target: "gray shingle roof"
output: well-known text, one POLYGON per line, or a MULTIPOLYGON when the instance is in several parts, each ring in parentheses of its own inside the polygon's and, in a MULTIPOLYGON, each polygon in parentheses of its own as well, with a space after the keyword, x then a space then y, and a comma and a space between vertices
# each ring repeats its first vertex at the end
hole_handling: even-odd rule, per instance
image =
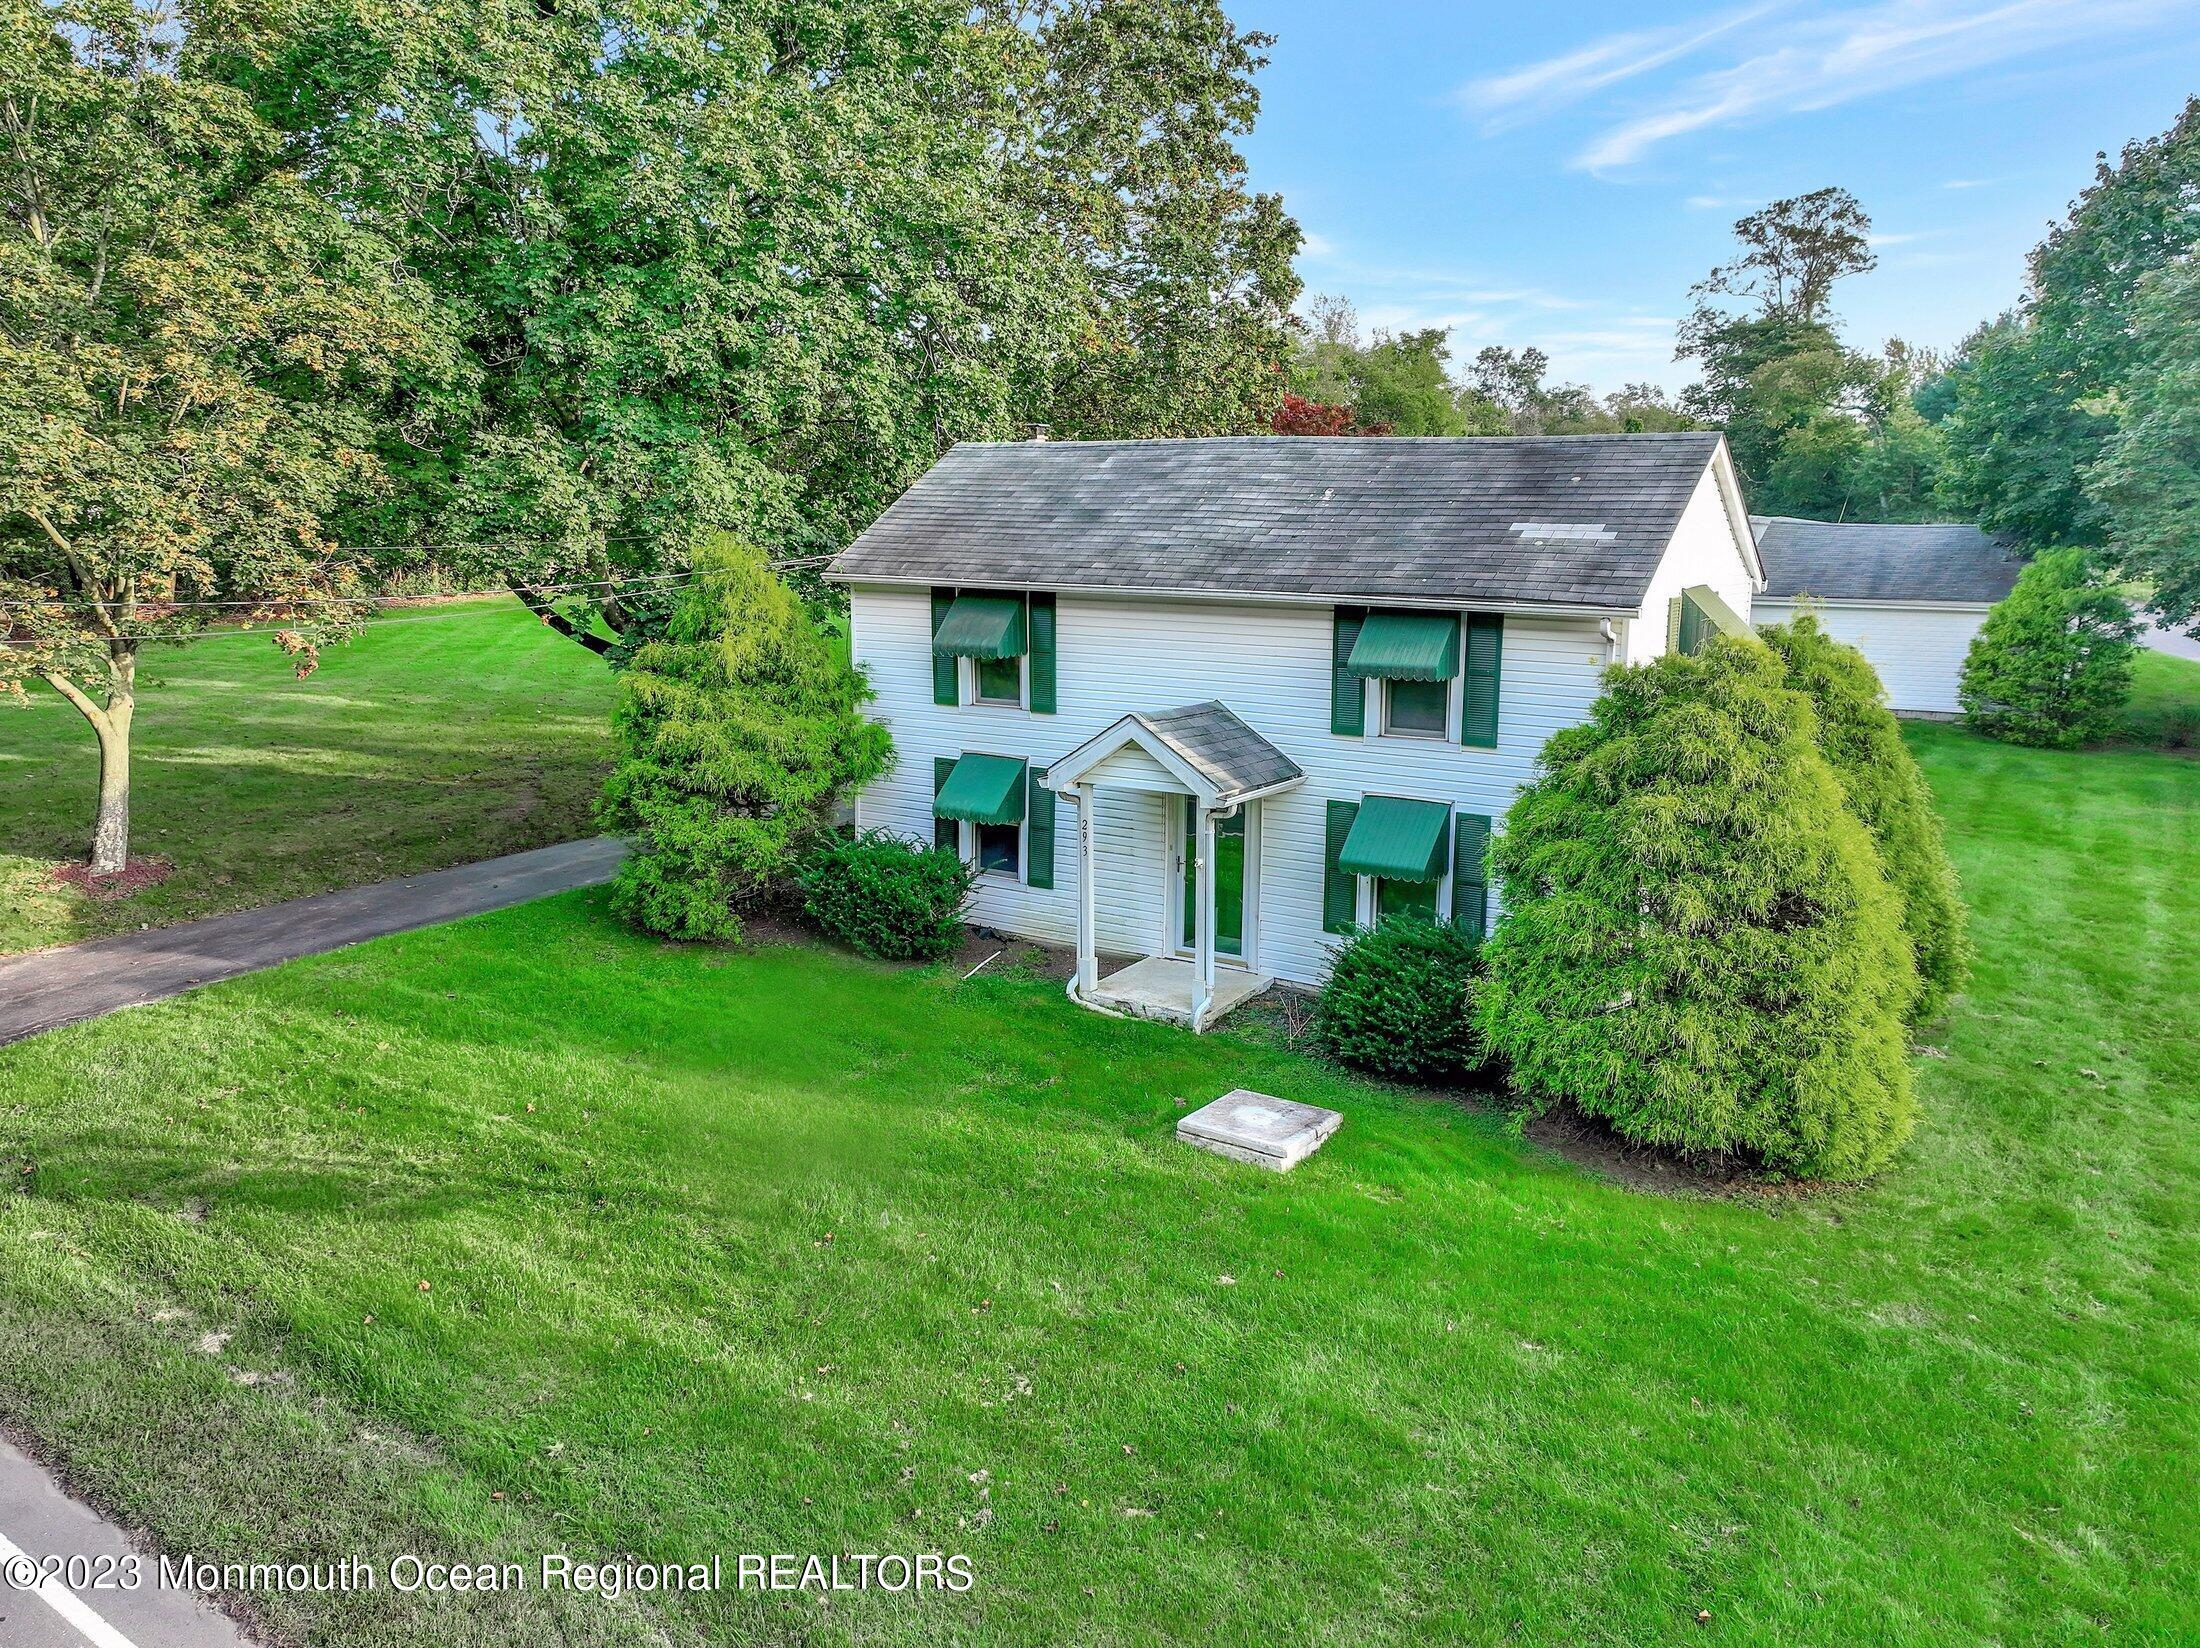
POLYGON ((1210 781, 1222 800, 1280 785, 1304 776, 1297 764, 1220 702, 1212 700, 1161 712, 1137 712, 1133 717, 1210 781))
POLYGON ((1751 517, 1768 582, 1763 599, 1791 599, 1804 594, 1822 599, 1992 604, 2009 593, 2022 563, 2000 542, 1972 524, 1833 523, 1785 517, 1751 517))
POLYGON ((830 575, 848 581, 1254 594, 1477 604, 1549 603, 1617 610, 1639 607, 1653 569, 1721 438, 1705 433, 1504 439, 1255 437, 1113 442, 962 443, 948 452, 838 558, 830 575))

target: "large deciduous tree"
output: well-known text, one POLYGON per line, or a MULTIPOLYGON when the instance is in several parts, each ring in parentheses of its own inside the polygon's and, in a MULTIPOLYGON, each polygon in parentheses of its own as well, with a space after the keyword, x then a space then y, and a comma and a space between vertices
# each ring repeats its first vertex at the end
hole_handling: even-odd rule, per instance
POLYGON ((419 411, 436 432, 388 451, 401 482, 361 537, 468 545, 479 571, 506 579, 566 631, 601 649, 636 616, 618 589, 554 604, 545 585, 676 571, 698 534, 729 529, 778 556, 836 550, 957 438, 1008 438, 1035 421, 1072 436, 1209 433, 1262 428, 1278 398, 1297 232, 1273 198, 1250 193, 1233 141, 1253 119, 1263 37, 1238 30, 1212 0, 849 0, 830 6, 572 0, 553 6, 465 0, 423 8, 390 0, 225 0, 232 77, 305 150, 347 212, 390 235, 454 314, 473 370, 464 395, 425 385, 419 411))
POLYGON ((2113 402, 2116 430, 2087 474, 2088 489, 2109 515, 2120 569, 2149 583, 2153 610, 2200 631, 2200 263, 2188 262, 2149 276, 2132 316, 2133 364, 2113 402))
POLYGON ((1916 410, 1912 399, 1938 363, 1895 339, 1882 360, 1850 349, 1842 343, 1830 305, 1835 282, 1875 267, 1866 213, 1847 191, 1831 187, 1773 203, 1734 224, 1743 251, 1695 287, 1696 306, 1681 328, 1679 355, 1699 361, 1703 377, 1682 399, 1688 411, 1724 429, 1755 507, 1765 512, 1833 519, 1912 520, 1937 516, 1941 437, 1916 410), (1742 299, 1740 313, 1716 300, 1742 299))
POLYGON ((1877 261, 1870 242, 1870 220, 1853 194, 1841 187, 1825 187, 1799 196, 1778 200, 1736 221, 1733 232, 1743 248, 1737 257, 1713 270, 1694 290, 1699 297, 1732 296, 1752 302, 1763 315, 1806 325, 1828 321, 1832 286, 1846 275, 1870 271, 1877 261))
POLYGON ((188 4, 70 0, 0 12, 0 633, 0 680, 20 695, 25 676, 39 677, 83 713, 98 741, 101 778, 88 867, 97 876, 123 871, 128 857, 131 745, 141 648, 235 622, 262 623, 304 672, 319 643, 356 619, 357 568, 325 530, 330 514, 374 481, 376 428, 367 403, 400 362, 434 359, 431 308, 392 268, 389 251, 307 187, 297 154, 229 87, 209 78, 194 48, 197 15, 188 4))
POLYGON ((2106 557, 2159 584, 2155 609, 2171 619, 2200 626, 2200 544, 2178 499, 2194 457, 2177 401, 2192 381, 2191 313, 2179 282, 2200 249, 2200 97, 2195 97, 2167 131, 2098 158, 2094 180, 2031 256, 2029 293, 2022 307, 1974 333, 1951 366, 1944 392, 1949 496, 1983 525, 2034 546, 2106 546, 2106 557))

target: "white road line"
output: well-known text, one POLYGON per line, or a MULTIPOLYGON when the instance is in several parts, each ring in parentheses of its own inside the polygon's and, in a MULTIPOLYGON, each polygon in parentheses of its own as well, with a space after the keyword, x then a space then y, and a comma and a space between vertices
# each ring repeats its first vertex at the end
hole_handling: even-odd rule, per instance
MULTIPOLYGON (((31 1591, 56 1612, 88 1642, 99 1648, 137 1648, 132 1641, 111 1625, 58 1580, 45 1577, 31 1591)), ((35 1560, 0 1532, 0 1564, 35 1560)))

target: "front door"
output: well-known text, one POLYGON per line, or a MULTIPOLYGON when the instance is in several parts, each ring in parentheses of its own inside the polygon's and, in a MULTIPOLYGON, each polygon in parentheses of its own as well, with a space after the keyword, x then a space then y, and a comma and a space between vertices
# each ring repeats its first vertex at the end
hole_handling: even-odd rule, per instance
MULTIPOLYGON (((1246 808, 1240 807, 1234 814, 1214 821, 1216 925, 1215 947, 1218 956, 1243 956, 1246 855, 1246 808)), ((1179 819, 1182 873, 1180 944, 1185 953, 1197 950, 1197 883, 1195 854, 1197 838, 1196 799, 1188 796, 1182 798, 1179 819)))

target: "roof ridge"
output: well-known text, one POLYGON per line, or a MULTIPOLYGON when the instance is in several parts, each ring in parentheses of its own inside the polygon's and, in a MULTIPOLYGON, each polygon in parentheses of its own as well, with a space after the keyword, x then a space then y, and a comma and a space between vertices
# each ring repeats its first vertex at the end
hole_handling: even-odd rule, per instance
POLYGON ((1818 518, 1787 515, 1759 515, 1752 518, 1769 524, 1784 523, 1844 529, 1878 529, 1911 531, 1923 529, 1952 528, 1975 530, 1991 538, 1997 536, 1977 523, 1964 521, 1893 522, 1873 521, 1826 521, 1818 518))
POLYGON ((965 439, 956 441, 949 451, 970 447, 992 449, 1080 449, 1269 443, 1296 446, 1323 439, 1335 443, 1330 449, 1363 448, 1376 445, 1459 446, 1527 445, 1581 442, 1641 444, 1659 443, 1715 442, 1722 437, 1718 430, 1580 432, 1534 435, 1474 435, 1440 436, 1363 435, 1339 437, 1307 437, 1258 432, 1234 435, 1170 436, 1086 439, 1062 438, 1007 440, 965 439))

